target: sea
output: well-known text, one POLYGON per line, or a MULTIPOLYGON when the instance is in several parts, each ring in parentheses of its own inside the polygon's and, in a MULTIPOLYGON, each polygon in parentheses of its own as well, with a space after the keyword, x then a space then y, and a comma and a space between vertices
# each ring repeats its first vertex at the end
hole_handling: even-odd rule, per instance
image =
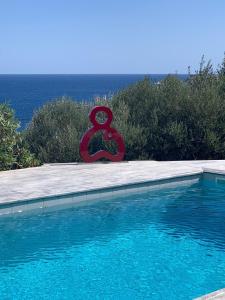
MULTIPOLYGON (((28 124, 32 118, 33 113, 47 102, 63 96, 71 97, 75 101, 92 101, 98 97, 107 98, 115 94, 120 90, 125 88, 132 84, 141 80, 148 76, 153 82, 158 83, 168 75, 166 74, 128 74, 113 75, 107 74, 109 75, 0 75, 0 103, 7 102, 15 111, 16 116, 19 121, 23 130, 28 124)), ((186 79, 187 75, 178 74, 178 77, 182 80, 186 79)))

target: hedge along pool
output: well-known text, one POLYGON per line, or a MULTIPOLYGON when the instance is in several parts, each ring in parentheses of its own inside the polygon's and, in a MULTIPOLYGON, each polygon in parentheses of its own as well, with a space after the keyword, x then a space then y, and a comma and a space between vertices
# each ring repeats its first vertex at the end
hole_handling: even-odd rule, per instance
POLYGON ((145 189, 119 194, 115 197, 80 205, 36 210, 0 216, 0 299, 76 299, 191 299, 224 287, 225 283, 224 271, 225 267, 225 182, 223 177, 206 174, 200 177, 194 176, 179 181, 163 184, 159 186, 149 186, 145 189))

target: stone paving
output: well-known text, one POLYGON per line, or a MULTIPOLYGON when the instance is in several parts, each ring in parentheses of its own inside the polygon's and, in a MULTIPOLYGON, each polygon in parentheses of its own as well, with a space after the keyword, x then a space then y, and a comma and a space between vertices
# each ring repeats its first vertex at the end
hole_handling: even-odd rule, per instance
POLYGON ((225 174, 225 160, 219 161, 177 161, 167 162, 145 161, 137 161, 114 163, 103 163, 85 164, 81 163, 51 164, 46 164, 40 167, 0 172, 0 204, 3 204, 12 202, 56 195, 61 195, 69 193, 94 190, 103 188, 120 186, 123 185, 171 178, 196 174, 200 174, 206 171, 225 174))

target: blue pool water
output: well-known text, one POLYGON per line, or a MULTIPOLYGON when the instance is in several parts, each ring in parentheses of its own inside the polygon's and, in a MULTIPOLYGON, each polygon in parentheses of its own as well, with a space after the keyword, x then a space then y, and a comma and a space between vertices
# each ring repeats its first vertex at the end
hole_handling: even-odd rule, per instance
POLYGON ((195 179, 190 183, 181 183, 175 187, 168 187, 152 190, 138 194, 134 194, 92 204, 74 207, 67 209, 48 211, 43 210, 0 217, 0 299, 135 299, 190 299, 215 290, 225 287, 225 186, 224 181, 200 180, 195 179))

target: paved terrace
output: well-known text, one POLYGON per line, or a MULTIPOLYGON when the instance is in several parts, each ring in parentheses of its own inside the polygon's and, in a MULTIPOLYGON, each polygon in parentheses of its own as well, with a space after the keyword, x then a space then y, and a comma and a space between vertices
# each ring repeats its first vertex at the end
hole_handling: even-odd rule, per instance
POLYGON ((0 204, 32 199, 42 197, 65 194, 69 193, 86 191, 129 184, 165 179, 201 173, 207 171, 216 173, 225 174, 225 160, 219 161, 185 161, 167 162, 145 161, 138 161, 114 163, 108 163, 80 164, 73 163, 63 164, 46 164, 40 167, 0 172, 0 204))

